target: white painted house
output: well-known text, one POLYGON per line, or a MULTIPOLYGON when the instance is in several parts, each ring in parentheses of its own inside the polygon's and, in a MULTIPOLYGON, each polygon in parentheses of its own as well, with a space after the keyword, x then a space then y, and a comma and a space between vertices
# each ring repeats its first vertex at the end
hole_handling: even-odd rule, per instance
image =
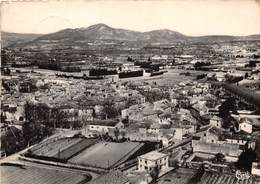
POLYGON ((158 166, 160 171, 164 171, 168 169, 169 169, 169 155, 167 154, 161 153, 157 151, 153 151, 148 153, 147 153, 138 157, 138 170, 140 171, 144 171, 148 173, 150 173, 153 169, 154 167, 158 166))
POLYGON ((244 121, 240 123, 239 126, 239 130, 241 130, 248 133, 252 133, 253 129, 252 123, 251 125, 249 122, 250 121, 244 121))

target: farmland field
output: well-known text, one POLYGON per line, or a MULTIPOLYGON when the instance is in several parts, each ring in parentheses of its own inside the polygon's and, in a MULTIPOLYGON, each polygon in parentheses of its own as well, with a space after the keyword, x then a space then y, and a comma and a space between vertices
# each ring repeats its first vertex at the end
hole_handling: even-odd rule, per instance
POLYGON ((61 139, 54 140, 48 141, 50 142, 40 144, 34 147, 30 150, 31 155, 44 157, 62 159, 66 160, 68 159, 75 154, 80 151, 96 143, 98 141, 94 139, 73 138, 59 138, 61 139))
POLYGON ((259 184, 260 182, 260 181, 257 181, 256 178, 252 177, 252 175, 249 179, 243 180, 239 180, 233 175, 226 174, 222 173, 209 172, 205 172, 201 179, 201 180, 198 184, 232 184, 259 184))
POLYGON ((132 142, 118 143, 106 142, 102 142, 90 147, 86 149, 76 156, 70 159, 68 162, 82 165, 98 167, 103 168, 109 168, 120 164, 127 160, 127 159, 144 145, 143 143, 132 142))
POLYGON ((89 181, 89 177, 78 174, 62 171, 51 169, 46 169, 34 167, 25 166, 21 167, 17 166, 0 166, 1 172, 1 181, 0 183, 5 184, 55 184, 59 183, 66 184, 76 184, 85 182, 89 181))

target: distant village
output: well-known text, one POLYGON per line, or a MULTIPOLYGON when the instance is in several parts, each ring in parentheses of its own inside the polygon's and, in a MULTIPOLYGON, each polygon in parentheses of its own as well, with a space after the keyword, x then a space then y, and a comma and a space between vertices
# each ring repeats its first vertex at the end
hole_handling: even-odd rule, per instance
MULTIPOLYGON (((6 181, 19 182, 19 176, 34 176, 42 179, 31 183, 40 183, 55 182, 59 183, 120 184, 156 183, 161 184, 189 184, 219 184, 224 181, 228 184, 255 184, 260 182, 260 55, 259 41, 182 45, 148 46, 136 49, 126 46, 122 47, 109 45, 99 53, 90 52, 87 48, 59 48, 41 52, 34 48, 2 48, 1 122, 1 168, 7 177, 6 181), (112 52, 115 46, 120 53, 112 52), (50 172, 54 168, 57 174, 50 172), (15 171, 17 177, 12 177, 15 171)), ((92 43, 91 48, 100 46, 92 43)))

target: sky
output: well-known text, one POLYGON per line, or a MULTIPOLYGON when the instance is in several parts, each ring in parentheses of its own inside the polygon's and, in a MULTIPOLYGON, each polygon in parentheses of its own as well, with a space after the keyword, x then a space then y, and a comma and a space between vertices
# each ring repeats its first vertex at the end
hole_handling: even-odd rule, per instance
POLYGON ((40 0, 42 1, 13 2, 11 3, 5 2, 1 4, 1 30, 10 32, 25 33, 49 33, 58 31, 62 29, 69 28, 87 27, 94 24, 103 23, 116 28, 121 28, 144 32, 159 29, 170 29, 190 36, 213 35, 242 35, 260 34, 260 0, 58 0, 40 0))

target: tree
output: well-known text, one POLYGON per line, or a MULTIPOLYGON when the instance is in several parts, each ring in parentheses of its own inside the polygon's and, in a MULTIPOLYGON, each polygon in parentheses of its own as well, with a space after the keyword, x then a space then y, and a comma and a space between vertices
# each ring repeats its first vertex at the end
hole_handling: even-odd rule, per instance
POLYGON ((1 114, 1 123, 5 123, 6 119, 6 117, 2 112, 1 114))
POLYGON ((8 126, 7 129, 7 130, 1 137, 1 149, 5 151, 6 155, 9 155, 18 151, 22 149, 23 149, 24 143, 22 137, 21 131, 18 129, 12 126, 8 126))
POLYGON ((45 104, 36 104, 28 102, 27 101, 24 107, 25 115, 26 122, 24 123, 22 128, 23 136, 25 143, 25 144, 29 144, 36 143, 40 141, 45 137, 52 134, 53 129, 52 126, 50 116, 50 108, 45 104))
POLYGON ((244 79, 245 78, 246 80, 249 76, 248 71, 247 73, 246 71, 244 79))
POLYGON ((123 141, 123 142, 127 140, 126 137, 126 133, 127 132, 123 131, 121 133, 122 138, 121 141, 123 141))
POLYGON ((105 100, 104 104, 102 105, 104 106, 102 111, 103 113, 106 117, 106 119, 113 118, 117 117, 119 115, 118 111, 115 107, 114 103, 110 100, 105 100))
POLYGON ((224 162, 225 160, 225 156, 221 153, 217 153, 215 156, 215 160, 213 161, 218 162, 224 162))
POLYGON ((206 66, 208 66, 212 64, 209 62, 196 62, 194 65, 194 67, 197 71, 197 69, 201 69, 201 67, 206 66))
POLYGON ((132 58, 128 56, 127 59, 127 61, 131 61, 130 62, 134 60, 132 58))
POLYGON ((232 118, 230 114, 230 110, 231 111, 234 113, 236 113, 236 100, 233 98, 228 98, 227 100, 223 102, 219 108, 219 115, 223 120, 223 127, 227 129, 228 128, 230 127, 232 118))
POLYGON ((158 165, 157 164, 154 168, 153 166, 152 172, 151 170, 150 175, 152 179, 151 183, 152 183, 156 182, 159 176, 160 170, 158 165))
POLYGON ((120 132, 118 128, 116 127, 114 131, 114 137, 115 135, 117 142, 118 140, 118 139, 120 132))
POLYGON ((227 74, 226 73, 225 78, 226 82, 231 83, 237 83, 242 80, 243 80, 244 77, 242 76, 235 76, 227 74))
POLYGON ((236 167, 239 169, 251 172, 252 164, 254 162, 257 160, 257 155, 255 151, 251 148, 247 149, 245 149, 240 155, 237 162, 236 163, 236 167))

